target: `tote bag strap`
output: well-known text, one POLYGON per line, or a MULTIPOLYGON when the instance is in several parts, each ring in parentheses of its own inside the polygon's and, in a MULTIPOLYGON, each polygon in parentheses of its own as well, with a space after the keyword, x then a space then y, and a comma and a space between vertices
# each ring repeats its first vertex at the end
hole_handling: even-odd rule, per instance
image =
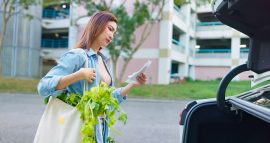
MULTIPOLYGON (((88 68, 88 60, 86 52, 83 50, 84 52, 83 56, 84 56, 85 61, 84 68, 88 68)), ((84 86, 83 95, 86 91, 90 90, 88 88, 88 82, 86 79, 84 82, 84 86)))
MULTIPOLYGON (((78 52, 78 50, 82 52, 83 54, 84 59, 85 61, 84 68, 88 68, 89 67, 87 54, 85 50, 81 48, 76 48, 71 50, 74 50, 74 52, 78 52)), ((88 87, 88 81, 86 80, 84 81, 83 94, 87 91, 89 90, 88 87)))

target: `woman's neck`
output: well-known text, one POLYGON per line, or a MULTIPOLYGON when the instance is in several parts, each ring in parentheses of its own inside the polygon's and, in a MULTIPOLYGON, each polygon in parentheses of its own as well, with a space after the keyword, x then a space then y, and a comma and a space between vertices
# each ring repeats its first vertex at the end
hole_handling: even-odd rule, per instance
POLYGON ((94 43, 89 47, 93 49, 96 54, 99 50, 100 48, 100 46, 98 44, 94 43))

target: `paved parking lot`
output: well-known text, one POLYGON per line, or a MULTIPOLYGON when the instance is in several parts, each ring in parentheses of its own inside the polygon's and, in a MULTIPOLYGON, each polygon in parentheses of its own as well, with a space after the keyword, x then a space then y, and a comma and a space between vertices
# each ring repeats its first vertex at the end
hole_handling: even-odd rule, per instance
MULTIPOLYGON (((128 120, 126 125, 122 125, 121 123, 117 124, 116 127, 121 133, 122 131, 122 136, 115 136, 118 143, 179 143, 178 123, 180 110, 181 111, 186 103, 186 101, 176 101, 154 100, 130 99, 122 105, 124 109, 128 115, 128 120)), ((45 106, 43 102, 42 98, 36 95, 24 94, 5 94, 1 93, 0 96, 0 143, 32 143, 38 123, 43 111, 45 106)))

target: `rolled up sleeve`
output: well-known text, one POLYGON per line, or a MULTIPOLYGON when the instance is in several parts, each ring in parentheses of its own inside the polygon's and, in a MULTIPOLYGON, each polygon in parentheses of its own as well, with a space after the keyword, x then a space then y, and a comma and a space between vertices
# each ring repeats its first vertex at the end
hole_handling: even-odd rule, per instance
POLYGON ((56 90, 56 87, 63 76, 65 76, 77 71, 84 63, 84 58, 81 52, 77 52, 73 50, 71 50, 63 55, 56 66, 51 69, 40 81, 37 87, 39 95, 44 96, 50 96, 48 95, 56 96, 60 94, 67 89, 56 90))
POLYGON ((113 94, 114 98, 116 98, 117 99, 119 103, 121 103, 126 100, 127 96, 128 95, 122 96, 121 94, 122 88, 118 88, 114 90, 112 94, 113 94))
POLYGON ((56 86, 57 86, 61 78, 61 76, 44 76, 46 77, 42 78, 38 85, 38 91, 39 95, 44 96, 50 96, 48 95, 56 96, 60 94, 66 90, 64 89, 60 90, 56 90, 56 86))

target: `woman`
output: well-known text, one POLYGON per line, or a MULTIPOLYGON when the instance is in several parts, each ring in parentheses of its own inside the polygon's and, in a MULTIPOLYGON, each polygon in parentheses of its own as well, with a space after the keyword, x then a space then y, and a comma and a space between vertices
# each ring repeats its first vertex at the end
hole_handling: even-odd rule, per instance
MULTIPOLYGON (((101 54, 100 50, 110 44, 113 39, 115 33, 117 29, 117 18, 112 14, 108 12, 98 12, 92 16, 90 20, 84 30, 75 49, 69 51, 62 56, 57 65, 50 70, 45 77, 43 77, 38 85, 38 91, 40 95, 45 96, 52 95, 50 96, 55 96, 59 95, 64 92, 70 93, 74 93, 83 94, 83 89, 84 81, 89 81, 89 88, 96 86, 102 81, 112 86, 112 78, 106 64, 106 58, 101 54), (85 63, 84 50, 88 59, 89 68, 83 68, 85 63), (77 49, 79 48, 83 49, 83 50, 77 49)), ((113 92, 113 96, 118 99, 120 103, 125 100, 128 93, 133 87, 141 85, 145 83, 147 79, 145 75, 141 74, 134 83, 131 83, 122 88, 118 88, 113 92)), ((108 127, 105 122, 103 133, 101 134, 100 128, 96 128, 96 138, 98 143, 106 142, 108 135, 108 127)))

